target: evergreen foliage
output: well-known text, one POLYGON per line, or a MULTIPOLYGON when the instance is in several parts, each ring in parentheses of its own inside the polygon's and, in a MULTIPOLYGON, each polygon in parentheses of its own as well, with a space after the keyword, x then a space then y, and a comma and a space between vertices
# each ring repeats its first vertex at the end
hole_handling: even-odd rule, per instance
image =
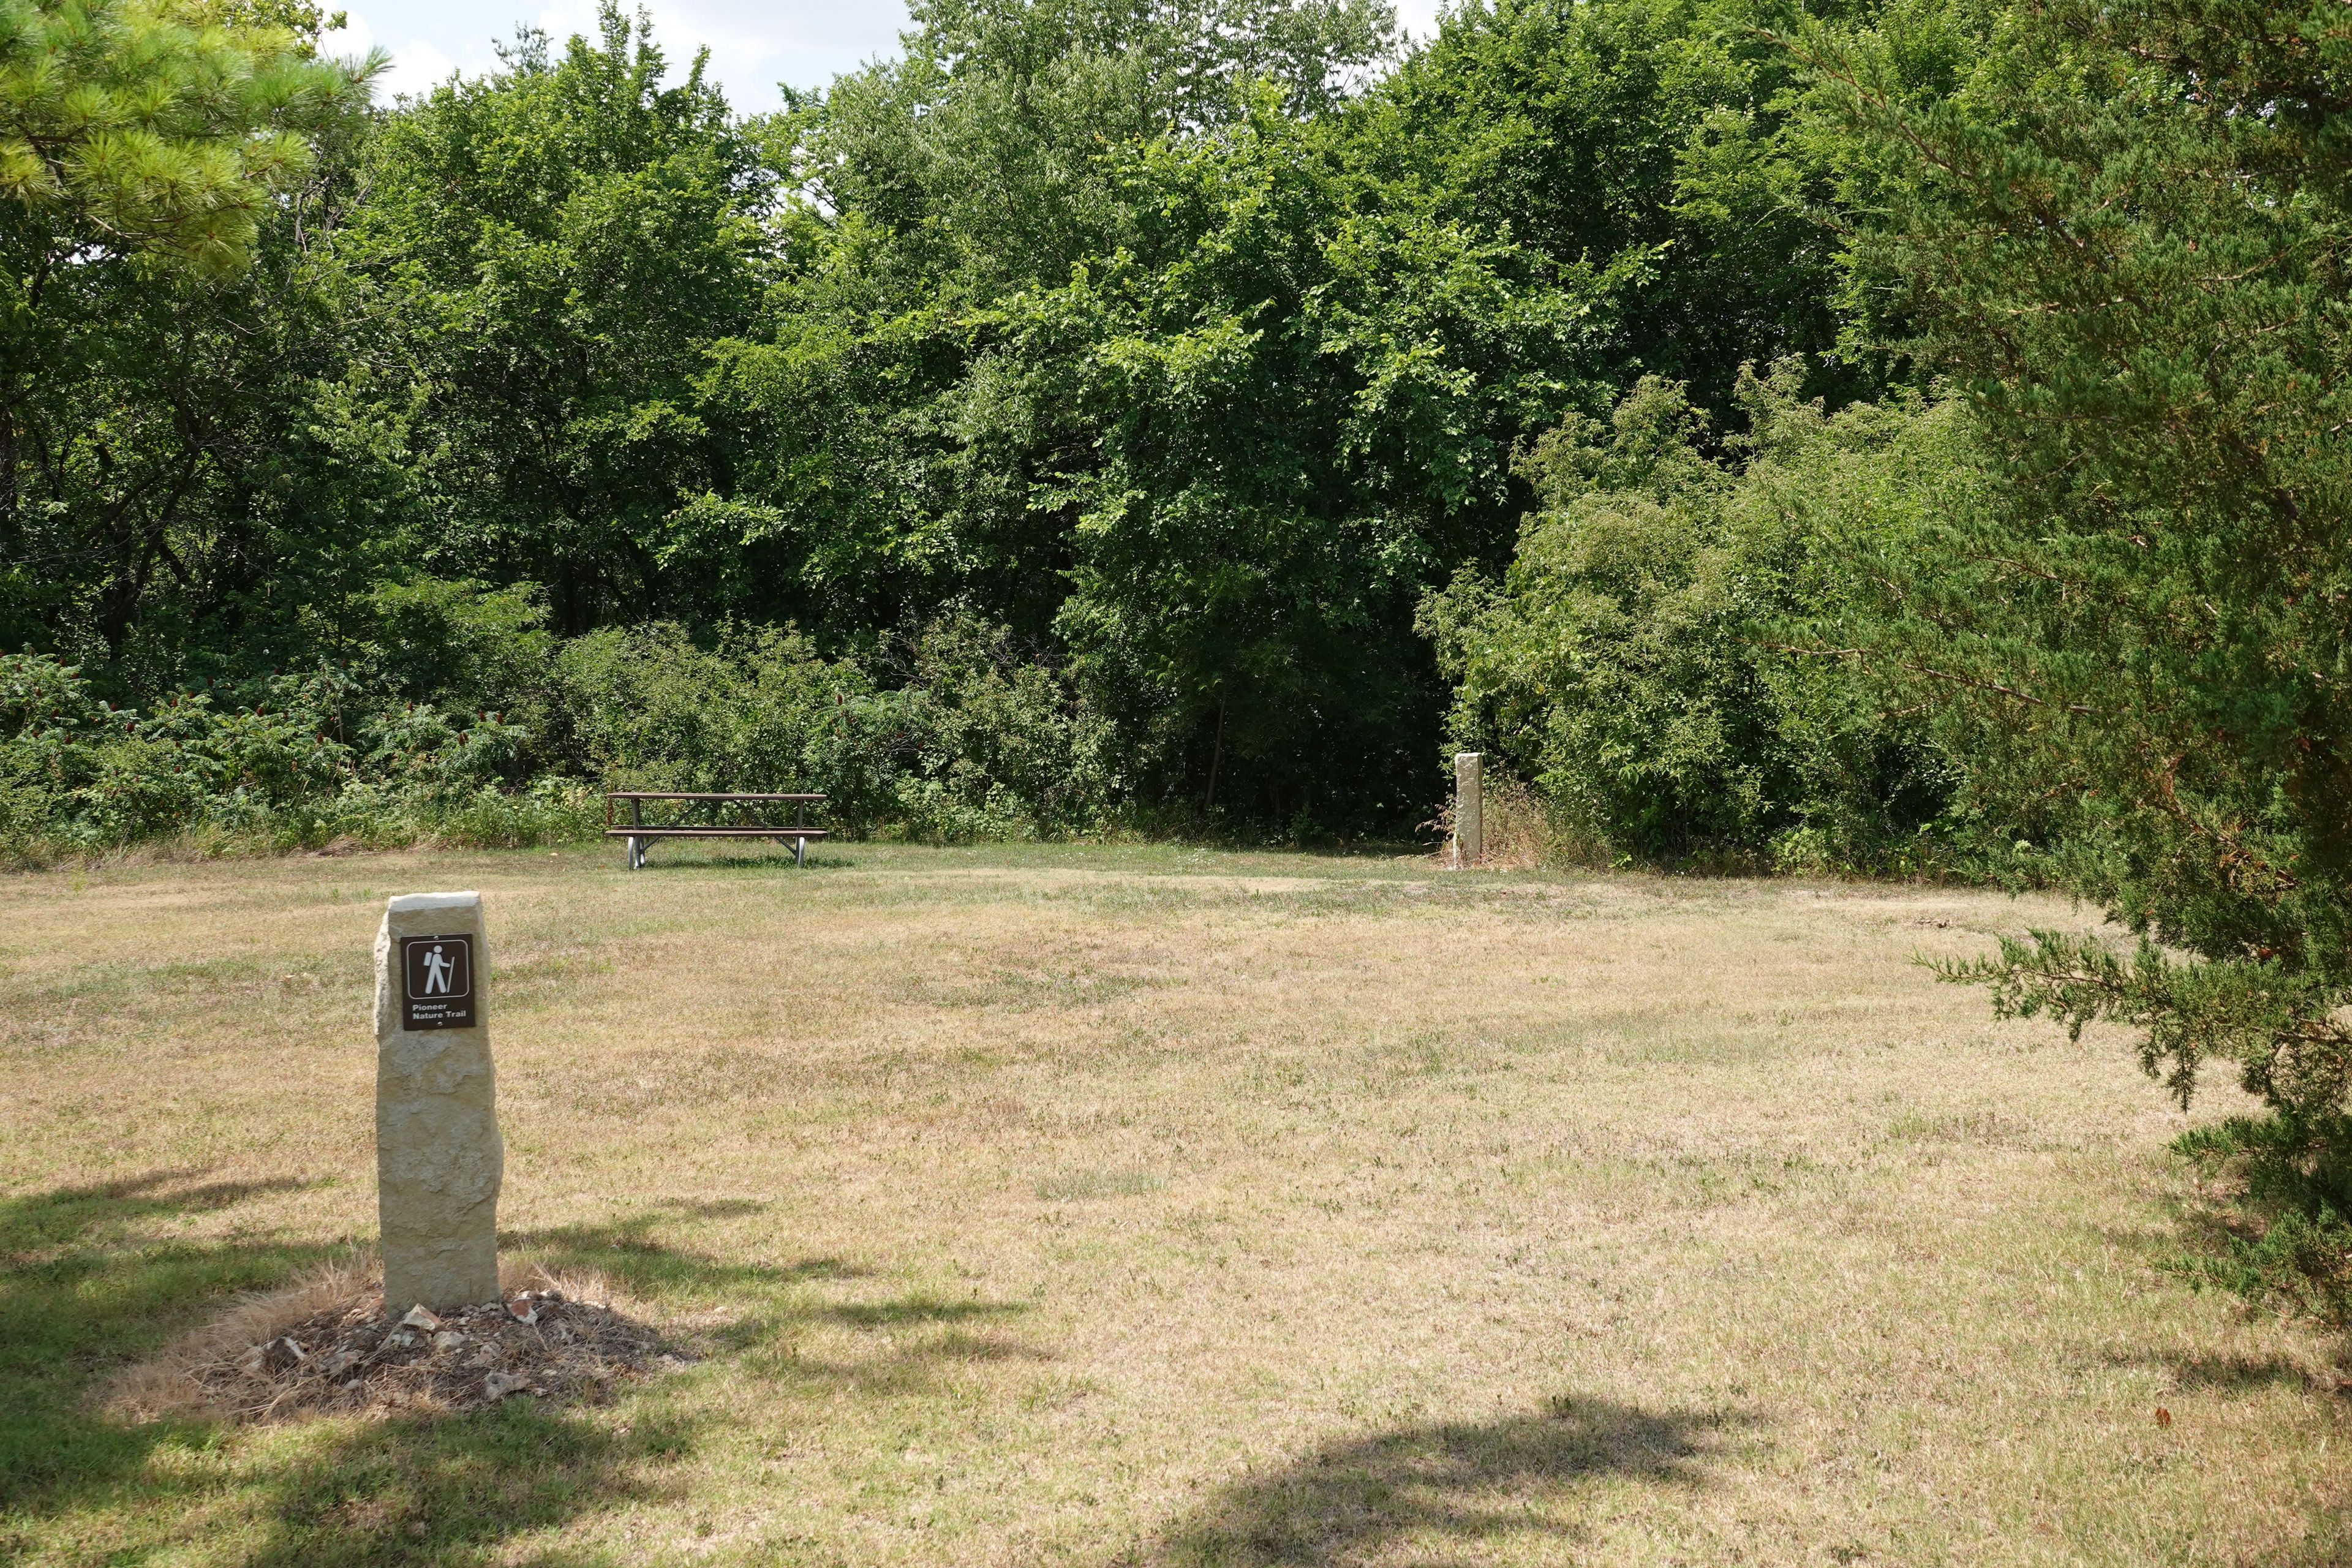
POLYGON ((2003 480, 1991 506, 1932 517, 1868 559, 1857 579, 1875 591, 1863 634, 1942 709, 1966 719, 1975 789, 2044 845, 2051 869, 2137 937, 2127 952, 2089 935, 2044 931, 1955 975, 1990 983, 2004 1012, 2135 1025, 2147 1064, 2187 1103, 2208 1061, 2230 1063, 2272 1113, 2200 1145, 2248 1162, 2258 1221, 2324 1236, 2339 1305, 2352 1242, 2352 554, 2346 376, 2347 79, 2341 8, 2172 0, 2097 7, 2065 1, 2011 15, 1964 92, 1920 104, 1886 88, 1884 51, 1867 41, 1812 40, 1825 75, 1844 86, 1856 123, 1901 151, 1903 181, 1873 249, 1906 290, 1921 344, 1964 388, 2003 480))
POLYGON ((353 87, 368 74, 315 59, 301 36, 256 16, 208 12, 200 5, 123 0, 11 0, 0 9, 0 200, 11 211, 13 306, 30 310, 58 267, 110 256, 142 256, 218 276, 247 265, 268 196, 291 185, 312 163, 311 134, 354 107, 353 87))

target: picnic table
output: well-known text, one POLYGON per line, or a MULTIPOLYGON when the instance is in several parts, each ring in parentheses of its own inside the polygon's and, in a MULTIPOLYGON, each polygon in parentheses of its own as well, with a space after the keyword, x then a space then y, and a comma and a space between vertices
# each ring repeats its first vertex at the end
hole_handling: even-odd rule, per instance
POLYGON ((827 837, 827 830, 804 825, 807 804, 827 800, 824 794, 616 791, 605 794, 605 837, 625 839, 629 869, 642 869, 649 842, 660 838, 764 837, 793 843, 795 866, 804 865, 807 842, 827 837), (730 807, 793 802, 793 823, 722 821, 730 807), (709 822, 646 822, 646 802, 686 803, 682 810, 691 812, 698 805, 709 806, 709 822), (616 802, 627 804, 628 821, 616 824, 614 817, 616 802))

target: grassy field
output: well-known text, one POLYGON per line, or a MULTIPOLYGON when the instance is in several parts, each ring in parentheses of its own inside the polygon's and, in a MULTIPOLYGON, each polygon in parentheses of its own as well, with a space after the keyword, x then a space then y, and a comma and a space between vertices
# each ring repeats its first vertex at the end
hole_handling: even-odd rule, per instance
POLYGON ((1417 862, 1142 848, 939 850, 837 845, 810 867, 665 847, 634 877, 611 849, 171 866, 0 879, 0 1560, 42 1563, 695 1563, 1177 1565, 1570 1563, 2317 1563, 2352 1561, 2352 1400, 2330 1392, 2328 1344, 2175 1281, 2189 1183, 2164 1149, 2185 1121, 2138 1072, 2125 1040, 1990 1021, 1982 994, 1938 985, 1913 962, 2072 911, 1958 891, 1439 871, 1417 862), (387 893, 479 887, 489 910, 509 1257, 601 1270, 706 1355, 605 1406, 240 1428, 111 1421, 91 1401, 109 1375, 252 1289, 366 1247, 373 1229, 369 945, 387 893))

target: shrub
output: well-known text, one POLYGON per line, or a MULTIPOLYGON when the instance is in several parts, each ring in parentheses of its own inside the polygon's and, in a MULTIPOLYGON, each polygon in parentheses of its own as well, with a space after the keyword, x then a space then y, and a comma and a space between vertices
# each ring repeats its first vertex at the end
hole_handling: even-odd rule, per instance
POLYGON ((602 802, 599 793, 579 781, 548 776, 522 791, 506 791, 486 784, 468 797, 445 801, 415 814, 419 837, 452 846, 490 848, 530 847, 544 844, 579 841, 595 837, 602 829, 602 802))
POLYGON ((396 600, 415 636, 397 681, 381 647, 345 667, 274 678, 248 693, 260 700, 223 712, 211 691, 173 693, 143 713, 98 701, 77 669, 39 656, 0 660, 0 821, 20 858, 196 834, 213 847, 293 847, 337 839, 509 846, 583 837, 598 829, 602 788, 824 793, 835 829, 949 841, 1095 831, 1111 823, 1126 786, 1111 725, 1087 704, 1062 669, 1020 655, 1004 628, 962 615, 831 659, 791 629, 730 629, 707 647, 674 624, 605 630, 508 657, 459 649, 486 625, 534 637, 535 614, 520 597, 442 591, 446 584, 396 600), (398 691, 421 687, 492 696, 478 672, 494 667, 529 685, 526 723, 495 710, 466 712, 398 691))
POLYGON ((1855 407, 1833 417, 1795 397, 1796 367, 1783 364, 1769 378, 1743 374, 1738 393, 1748 430, 1719 441, 1678 384, 1647 377, 1621 401, 1609 426, 1574 418, 1540 442, 1522 464, 1542 504, 1524 523, 1516 556, 1499 584, 1467 570, 1423 606, 1421 620, 1457 691, 1453 741, 1496 752, 1540 790, 1568 838, 1614 858, 1817 868, 1910 868, 1951 802, 1953 769, 1922 723, 1890 711, 1866 671, 1797 650, 1802 624, 1851 594, 1842 531, 1882 514, 1946 503, 1969 469, 1946 411, 1923 404, 1855 407))
POLYGON ((567 644, 558 660, 562 701, 580 773, 618 787, 725 791, 824 792, 834 826, 856 834, 889 831, 940 840, 1087 831, 1106 823, 1119 790, 1108 725, 1089 710, 1058 670, 1017 658, 1003 627, 951 616, 910 637, 881 640, 862 658, 824 658, 805 637, 777 629, 729 634, 716 648, 702 648, 674 625, 595 632, 567 644))
POLYGON ((199 835, 211 843, 287 847, 350 836, 378 843, 400 842, 436 831, 435 824, 479 816, 517 752, 523 731, 489 716, 465 721, 425 704, 362 702, 352 680, 336 670, 276 680, 269 689, 282 706, 220 711, 209 692, 175 692, 143 713, 96 700, 79 670, 44 656, 0 657, 0 822, 20 857, 49 850, 90 851, 180 835, 199 835), (352 731, 355 745, 332 738, 331 730, 352 731))

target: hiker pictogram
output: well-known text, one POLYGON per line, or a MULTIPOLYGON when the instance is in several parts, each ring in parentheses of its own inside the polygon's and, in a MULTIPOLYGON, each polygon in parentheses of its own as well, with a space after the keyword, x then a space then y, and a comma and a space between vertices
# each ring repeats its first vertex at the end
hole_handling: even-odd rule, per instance
POLYGON ((402 938, 403 1026, 409 1030, 471 1026, 476 1021, 473 995, 471 942, 464 934, 402 938))

